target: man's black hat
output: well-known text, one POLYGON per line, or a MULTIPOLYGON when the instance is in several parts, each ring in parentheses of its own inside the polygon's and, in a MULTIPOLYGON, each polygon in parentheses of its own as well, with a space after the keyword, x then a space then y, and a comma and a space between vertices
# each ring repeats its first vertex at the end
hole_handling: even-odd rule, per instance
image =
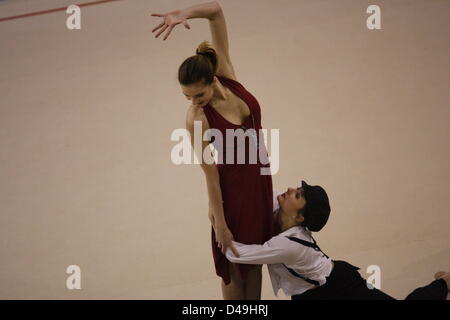
POLYGON ((303 188, 306 201, 305 209, 303 210, 304 222, 301 224, 309 229, 308 230, 315 232, 319 231, 324 227, 328 220, 331 210, 328 197, 325 191, 322 187, 318 186, 309 186, 306 182, 302 180, 301 185, 303 188))

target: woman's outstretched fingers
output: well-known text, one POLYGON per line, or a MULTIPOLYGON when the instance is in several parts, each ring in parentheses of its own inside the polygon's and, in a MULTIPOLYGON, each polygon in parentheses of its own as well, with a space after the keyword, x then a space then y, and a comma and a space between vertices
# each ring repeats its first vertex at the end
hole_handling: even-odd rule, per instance
POLYGON ((163 39, 164 40, 166 40, 170 34, 174 27, 173 25, 171 26, 170 26, 168 31, 163 39))
POLYGON ((164 22, 160 24, 152 30, 152 34, 154 32, 163 26, 164 26, 164 22))
POLYGON ((168 27, 168 25, 164 25, 164 26, 155 37, 158 38, 168 27))

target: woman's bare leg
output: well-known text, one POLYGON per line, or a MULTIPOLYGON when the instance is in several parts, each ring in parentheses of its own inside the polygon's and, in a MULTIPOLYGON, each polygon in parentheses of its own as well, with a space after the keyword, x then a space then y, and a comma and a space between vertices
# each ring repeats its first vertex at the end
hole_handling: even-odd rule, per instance
POLYGON ((224 281, 221 282, 222 288, 223 300, 245 300, 245 282, 241 279, 239 274, 234 264, 229 263, 229 269, 231 282, 227 285, 225 285, 224 281))
POLYGON ((248 300, 261 300, 262 277, 262 266, 260 265, 256 265, 250 269, 248 273, 247 278, 245 282, 245 299, 248 300))

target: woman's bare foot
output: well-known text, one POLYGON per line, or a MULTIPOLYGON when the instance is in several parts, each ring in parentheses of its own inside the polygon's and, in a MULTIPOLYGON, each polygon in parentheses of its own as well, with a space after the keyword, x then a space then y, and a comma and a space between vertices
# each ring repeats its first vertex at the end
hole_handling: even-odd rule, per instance
POLYGON ((437 272, 434 277, 435 277, 436 280, 441 279, 445 280, 447 284, 448 291, 450 292, 450 272, 440 271, 442 272, 437 272))

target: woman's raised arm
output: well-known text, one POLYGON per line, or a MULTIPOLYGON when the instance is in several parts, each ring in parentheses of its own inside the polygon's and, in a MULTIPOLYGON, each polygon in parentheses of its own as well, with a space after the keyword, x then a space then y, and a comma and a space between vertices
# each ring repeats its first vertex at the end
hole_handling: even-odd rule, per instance
POLYGON ((164 14, 154 13, 151 15, 163 18, 163 22, 161 23, 152 30, 152 33, 159 30, 155 37, 158 38, 161 34, 167 30, 163 40, 166 40, 176 25, 183 24, 187 30, 191 28, 187 22, 188 19, 203 18, 208 19, 209 22, 212 40, 212 45, 217 54, 218 60, 218 67, 216 73, 217 75, 224 76, 231 79, 236 80, 234 69, 231 62, 229 51, 229 46, 227 29, 224 15, 221 6, 217 1, 213 1, 179 10, 175 10, 164 14))

